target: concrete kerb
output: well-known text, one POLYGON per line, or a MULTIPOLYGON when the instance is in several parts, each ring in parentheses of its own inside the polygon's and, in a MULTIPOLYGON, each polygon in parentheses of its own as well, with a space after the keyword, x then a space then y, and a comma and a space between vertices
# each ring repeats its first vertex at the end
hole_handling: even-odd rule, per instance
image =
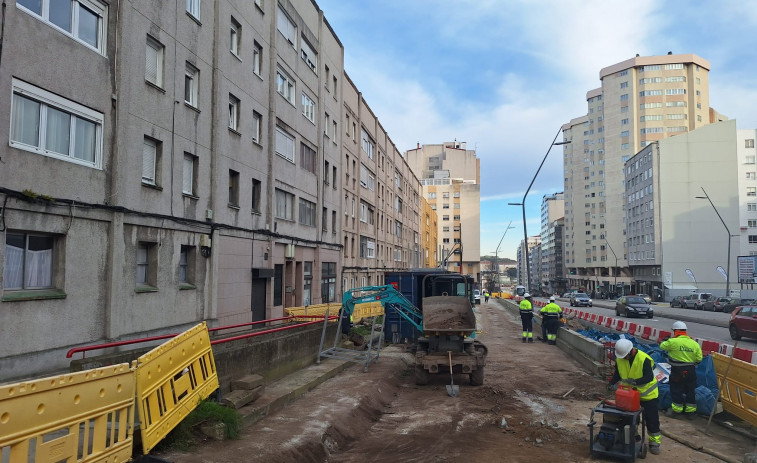
MULTIPOLYGON (((603 377, 611 373, 611 367, 604 364, 605 356, 605 349, 603 344, 581 335, 574 331, 562 327, 558 330, 557 341, 557 347, 568 354, 577 361, 588 371, 593 375, 603 377)), ((494 300, 502 307, 510 312, 515 316, 519 316, 519 309, 517 302, 501 299, 494 300)), ((541 334, 541 318, 538 314, 534 316, 534 333, 541 334)))

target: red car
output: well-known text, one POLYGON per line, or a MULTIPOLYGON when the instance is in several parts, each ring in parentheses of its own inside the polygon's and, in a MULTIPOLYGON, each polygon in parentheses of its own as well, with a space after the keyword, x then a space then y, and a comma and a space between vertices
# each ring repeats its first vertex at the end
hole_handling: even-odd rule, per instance
POLYGON ((757 339, 757 306, 741 306, 736 308, 731 312, 731 316, 729 324, 729 330, 731 338, 738 341, 742 336, 745 337, 757 339))

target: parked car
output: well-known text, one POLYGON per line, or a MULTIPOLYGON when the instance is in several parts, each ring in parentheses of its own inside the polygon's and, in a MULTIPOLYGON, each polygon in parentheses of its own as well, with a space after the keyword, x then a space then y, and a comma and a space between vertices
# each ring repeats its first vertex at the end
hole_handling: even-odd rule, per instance
POLYGON ((751 305, 737 307, 732 311, 729 323, 729 332, 732 339, 739 340, 742 336, 757 339, 757 306, 751 305))
POLYGON ((650 296, 646 294, 637 294, 634 296, 637 296, 643 298, 647 304, 652 304, 652 301, 651 296, 650 296))
POLYGON ((561 297, 566 299, 571 297, 573 293, 574 292, 564 292, 561 297))
POLYGON ((653 309, 640 294, 633 296, 622 296, 617 299, 615 309, 616 316, 624 316, 629 317, 634 316, 652 318, 654 314, 653 309))
POLYGON ((475 304, 480 304, 481 300, 481 295, 480 290, 476 289, 474 289, 474 300, 475 304))
MULTIPOLYGON (((751 305, 755 304, 755 300, 753 299, 735 298, 731 298, 729 302, 721 305, 719 310, 725 313, 731 313, 737 306, 751 305)), ((716 306, 716 311, 718 310, 716 306)))
POLYGON ((696 293, 686 297, 685 301, 684 299, 685 308, 689 309, 702 310, 714 310, 714 296, 710 293, 696 293))
POLYGON ((718 311, 722 312, 722 306, 728 303, 737 301, 737 299, 735 298, 723 297, 719 297, 715 299, 713 311, 719 312, 718 311))
POLYGON ((576 292, 572 294, 570 298, 570 306, 585 306, 592 307, 592 299, 585 293, 576 292))
POLYGON ((671 299, 670 303, 670 307, 678 307, 683 308, 684 306, 684 300, 686 296, 676 296, 671 299))

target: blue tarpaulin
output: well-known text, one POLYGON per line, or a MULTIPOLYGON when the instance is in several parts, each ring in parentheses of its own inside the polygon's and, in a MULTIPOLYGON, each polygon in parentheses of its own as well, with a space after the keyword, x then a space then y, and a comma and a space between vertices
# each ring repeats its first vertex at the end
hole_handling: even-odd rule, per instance
MULTIPOLYGON (((711 356, 706 355, 696 369, 697 377, 697 389, 695 390, 697 407, 697 414, 704 415, 710 414, 718 399, 719 393, 716 374, 711 356)), ((660 348, 658 344, 647 344, 639 343, 634 337, 627 334, 606 333, 593 329, 588 330, 576 330, 579 334, 599 342, 616 341, 622 338, 631 340, 636 348, 648 354, 656 364, 669 362, 668 354, 660 348)), ((672 403, 669 384, 661 383, 658 386, 659 395, 658 400, 660 409, 668 409, 672 403)))

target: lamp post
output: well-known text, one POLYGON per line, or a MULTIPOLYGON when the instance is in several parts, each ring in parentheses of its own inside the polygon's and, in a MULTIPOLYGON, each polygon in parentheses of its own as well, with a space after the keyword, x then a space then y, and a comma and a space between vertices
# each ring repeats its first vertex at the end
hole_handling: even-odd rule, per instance
POLYGON ((522 201, 519 203, 508 203, 508 205, 521 206, 522 208, 522 212, 524 235, 525 259, 524 259, 526 270, 526 280, 524 285, 527 291, 529 290, 530 282, 529 256, 528 249, 528 238, 526 220, 525 204, 526 198, 529 192, 553 146, 569 144, 571 141, 566 141, 556 142, 557 138, 562 130, 562 127, 560 127, 543 158, 524 195, 522 201))
POLYGON ((614 251, 611 247, 608 240, 607 241, 606 235, 603 235, 606 243, 608 247, 612 253, 615 258, 614 278, 614 285, 613 292, 617 291, 617 278, 618 264, 618 260, 617 256, 614 252, 614 251))
POLYGON ((732 235, 725 222, 722 218, 717 209, 714 205, 709 196, 706 192, 702 186, 701 188, 705 196, 698 196, 694 197, 697 199, 707 199, 713 208, 717 215, 727 232, 727 253, 726 288, 726 297, 730 297, 730 265, 731 243, 731 238, 738 235, 732 235))
POLYGON ((516 227, 511 227, 512 219, 508 224, 497 247, 495 251, 495 264, 496 278, 496 282, 497 286, 496 287, 498 293, 500 289, 499 280, 498 257, 498 251, 505 236, 508 230, 516 227))

